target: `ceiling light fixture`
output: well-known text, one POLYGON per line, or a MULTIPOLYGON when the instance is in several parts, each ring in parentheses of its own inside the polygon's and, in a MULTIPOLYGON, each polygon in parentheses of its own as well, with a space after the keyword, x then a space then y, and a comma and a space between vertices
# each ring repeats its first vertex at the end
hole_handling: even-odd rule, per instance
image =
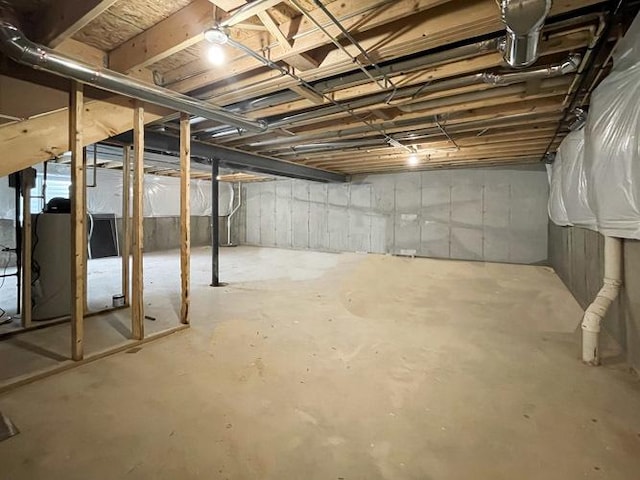
POLYGON ((225 31, 220 28, 211 28, 204 31, 204 38, 210 43, 219 45, 223 45, 227 43, 228 39, 228 35, 225 31))
POLYGON ((417 154, 411 154, 408 158, 408 160, 407 161, 410 166, 415 166, 419 164, 419 159, 417 154))
POLYGON ((226 59, 224 50, 221 45, 213 44, 209 49, 207 53, 207 57, 210 63, 216 66, 219 66, 225 63, 225 59, 226 59))
POLYGON ((204 37, 211 45, 207 53, 207 57, 210 63, 217 66, 223 65, 226 59, 224 50, 222 46, 226 44, 229 38, 227 33, 222 28, 212 28, 205 30, 204 37))

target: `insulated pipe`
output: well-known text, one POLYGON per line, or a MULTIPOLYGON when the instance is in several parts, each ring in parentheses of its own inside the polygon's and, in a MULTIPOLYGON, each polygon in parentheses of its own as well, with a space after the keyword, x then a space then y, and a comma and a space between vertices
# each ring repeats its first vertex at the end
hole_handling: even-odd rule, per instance
MULTIPOLYGON (((30 41, 21 31, 5 18, 0 18, 0 52, 17 62, 33 68, 78 81, 104 90, 134 98, 176 111, 192 114, 254 132, 264 132, 268 128, 265 122, 252 120, 179 93, 143 82, 111 70, 81 62, 48 48, 30 41)), ((0 15, 4 15, 4 11, 0 7, 0 15)))
POLYGON ((622 239, 606 236, 604 247, 604 276, 603 285, 596 298, 585 312, 582 323, 582 359, 587 365, 596 366, 600 364, 599 338, 602 322, 610 306, 618 298, 622 283, 622 239))
POLYGON ((503 54, 504 58, 508 65, 514 68, 522 68, 533 64, 539 56, 539 42, 544 22, 551 8, 551 0, 500 0, 501 17, 506 26, 506 36, 503 54))

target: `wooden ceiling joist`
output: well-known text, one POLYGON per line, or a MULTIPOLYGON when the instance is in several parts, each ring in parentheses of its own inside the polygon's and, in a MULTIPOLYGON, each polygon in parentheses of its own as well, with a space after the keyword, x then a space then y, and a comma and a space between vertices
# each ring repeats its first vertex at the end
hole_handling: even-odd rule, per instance
POLYGON ((109 65, 112 69, 123 72, 128 72, 136 68, 148 66, 201 41, 204 37, 204 31, 214 24, 213 8, 209 0, 195 0, 195 1, 167 18, 118 47, 109 54, 109 65))
POLYGON ((56 47, 79 31, 114 4, 117 0, 58 0, 51 3, 47 12, 39 16, 41 22, 34 27, 36 41, 51 47, 56 47))

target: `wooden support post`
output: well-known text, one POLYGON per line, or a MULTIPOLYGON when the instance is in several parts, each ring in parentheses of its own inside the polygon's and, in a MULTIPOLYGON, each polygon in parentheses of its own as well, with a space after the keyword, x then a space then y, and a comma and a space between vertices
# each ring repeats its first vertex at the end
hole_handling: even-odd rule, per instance
POLYGON ((143 257, 143 194, 144 172, 144 108, 140 102, 136 102, 134 109, 134 122, 133 185, 133 247, 132 256, 133 260, 132 271, 132 338, 139 341, 144 338, 143 257))
POLYGON ((84 107, 83 84, 73 81, 71 89, 69 124, 69 137, 71 156, 71 262, 71 303, 72 359, 77 361, 83 359, 84 310, 85 296, 86 242, 85 213, 84 209, 85 201, 85 179, 83 163, 83 113, 84 107))
POLYGON ((121 252, 122 262, 122 293, 124 297, 124 305, 130 305, 130 279, 129 275, 130 271, 130 252, 131 248, 130 223, 130 177, 131 155, 131 147, 128 145, 123 148, 123 179, 122 202, 122 248, 121 252))
POLYGON ((181 313, 180 320, 182 324, 190 324, 190 178, 190 119, 188 114, 182 113, 180 121, 180 220, 180 233, 181 239, 180 244, 181 266, 181 313))
POLYGON ((31 185, 29 180, 25 176, 26 171, 20 175, 21 180, 20 185, 23 200, 22 207, 22 233, 21 237, 22 243, 21 247, 22 253, 22 278, 21 319, 21 327, 26 328, 31 327, 32 301, 32 249, 31 201, 31 185))

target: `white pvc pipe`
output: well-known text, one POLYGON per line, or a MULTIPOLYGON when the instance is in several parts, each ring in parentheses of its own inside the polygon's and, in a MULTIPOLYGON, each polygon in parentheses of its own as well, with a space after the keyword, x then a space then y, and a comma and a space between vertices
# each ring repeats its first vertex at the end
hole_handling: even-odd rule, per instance
POLYGON ((585 312, 582 323, 582 359, 586 364, 595 366, 600 364, 599 335, 601 328, 601 323, 613 301, 618 297, 622 283, 622 239, 606 236, 605 240, 604 253, 604 276, 603 285, 596 298, 585 312))

